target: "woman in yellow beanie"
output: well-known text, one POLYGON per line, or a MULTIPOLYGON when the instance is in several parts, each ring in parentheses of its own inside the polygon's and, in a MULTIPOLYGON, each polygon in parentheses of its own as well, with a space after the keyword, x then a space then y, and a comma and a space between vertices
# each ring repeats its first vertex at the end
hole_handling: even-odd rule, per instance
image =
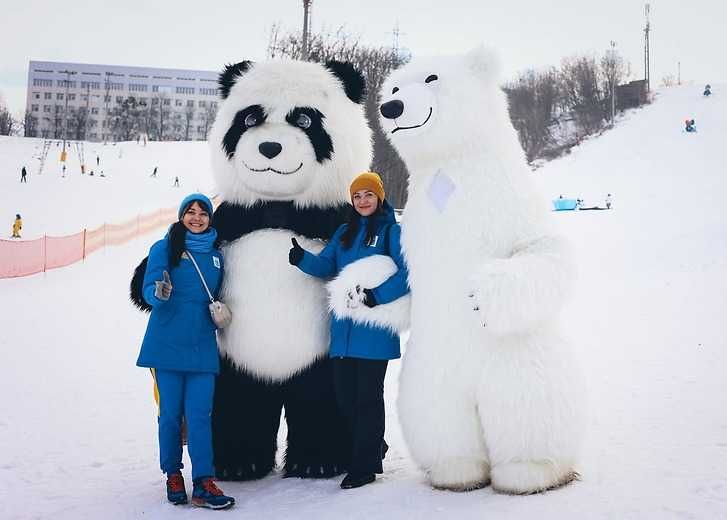
MULTIPOLYGON (((382 461, 388 447, 384 440, 385 421, 383 387, 388 360, 400 358, 399 334, 388 327, 371 322, 354 321, 349 317, 341 317, 334 306, 331 322, 330 356, 333 360, 335 393, 340 411, 346 418, 352 440, 352 449, 348 472, 340 486, 345 489, 355 488, 373 482, 376 474, 383 472, 382 461)), ((410 292, 407 280, 408 274, 401 251, 399 226, 395 221, 393 207, 386 201, 383 183, 379 175, 373 172, 365 172, 356 177, 349 188, 353 209, 349 221, 338 229, 326 247, 317 255, 304 250, 293 237, 289 257, 290 263, 309 275, 327 279, 338 275, 346 266, 364 258, 376 255, 389 256, 395 265, 395 272, 377 286, 365 287, 354 283, 347 292, 346 306, 371 308, 393 302, 410 292)))

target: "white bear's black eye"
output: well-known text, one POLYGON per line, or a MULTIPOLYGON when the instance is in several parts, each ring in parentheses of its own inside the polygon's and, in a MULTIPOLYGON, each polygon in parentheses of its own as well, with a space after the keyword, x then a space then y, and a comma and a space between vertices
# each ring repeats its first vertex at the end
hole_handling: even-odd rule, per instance
POLYGON ((312 122, 311 118, 307 115, 303 113, 299 114, 296 120, 296 126, 297 126, 303 129, 307 129, 311 127, 312 122))
POLYGON ((392 90, 392 94, 394 94, 399 91, 399 88, 398 87, 394 87, 392 90))
POLYGON ((429 75, 425 80, 425 83, 428 83, 433 81, 438 80, 438 76, 434 74, 431 74, 433 75, 429 75))
POLYGON ((258 124, 259 120, 257 115, 253 114, 248 114, 245 118, 244 122, 245 126, 249 128, 254 126, 258 124))

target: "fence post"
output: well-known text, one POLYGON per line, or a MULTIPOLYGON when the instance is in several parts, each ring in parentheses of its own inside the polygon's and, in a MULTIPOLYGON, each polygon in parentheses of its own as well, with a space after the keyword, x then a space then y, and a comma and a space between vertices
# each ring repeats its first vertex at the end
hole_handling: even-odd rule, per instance
POLYGON ((44 274, 46 272, 47 260, 47 236, 48 235, 44 234, 43 241, 43 270, 44 274))
POLYGON ((87 231, 85 227, 83 230, 83 234, 82 257, 83 261, 85 261, 86 255, 86 233, 87 231))

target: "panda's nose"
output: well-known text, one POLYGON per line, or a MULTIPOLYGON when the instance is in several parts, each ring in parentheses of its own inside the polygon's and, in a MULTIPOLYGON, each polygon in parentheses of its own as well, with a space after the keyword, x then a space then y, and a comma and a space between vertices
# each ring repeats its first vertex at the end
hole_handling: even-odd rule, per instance
POLYGON ((263 142, 259 144, 259 149, 260 153, 269 159, 276 157, 282 150, 281 144, 276 142, 263 142))
POLYGON ((395 119, 399 117, 403 113, 404 109, 404 105, 402 101, 398 100, 392 100, 385 103, 380 106, 380 111, 383 116, 388 119, 395 119))

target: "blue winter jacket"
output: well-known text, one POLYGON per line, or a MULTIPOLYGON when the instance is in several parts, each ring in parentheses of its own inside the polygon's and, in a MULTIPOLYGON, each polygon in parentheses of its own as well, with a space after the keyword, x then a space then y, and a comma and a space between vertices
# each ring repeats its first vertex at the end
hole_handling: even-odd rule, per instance
MULTIPOLYGON (((157 242, 151 247, 143 283, 143 298, 153 307, 136 366, 178 371, 219 373, 219 364, 215 325, 208 310, 209 298, 193 264, 184 252, 178 266, 170 269, 169 258, 169 242, 168 237, 157 242), (164 269, 169 273, 173 289, 170 297, 166 302, 155 297, 155 281, 162 281, 164 269)), ((191 252, 200 268, 211 292, 216 297, 222 280, 224 265, 221 253, 213 248, 207 252, 191 252)))
MULTIPOLYGON (((386 236, 388 232, 389 255, 398 267, 398 271, 377 287, 371 288, 378 304, 389 303, 409 293, 408 272, 401 253, 400 238, 400 226, 396 223, 392 207, 384 200, 382 215, 361 218, 360 228, 350 248, 345 250, 341 243, 341 238, 348 224, 341 225, 325 248, 317 255, 306 251, 298 267, 307 274, 321 278, 334 277, 347 265, 359 259, 373 255, 386 255, 386 236), (367 220, 375 217, 377 226, 377 238, 368 246, 364 244, 367 220)), ((337 319, 334 314, 331 321, 330 356, 370 359, 395 359, 400 357, 400 343, 398 335, 387 329, 355 323, 350 319, 337 319)))

